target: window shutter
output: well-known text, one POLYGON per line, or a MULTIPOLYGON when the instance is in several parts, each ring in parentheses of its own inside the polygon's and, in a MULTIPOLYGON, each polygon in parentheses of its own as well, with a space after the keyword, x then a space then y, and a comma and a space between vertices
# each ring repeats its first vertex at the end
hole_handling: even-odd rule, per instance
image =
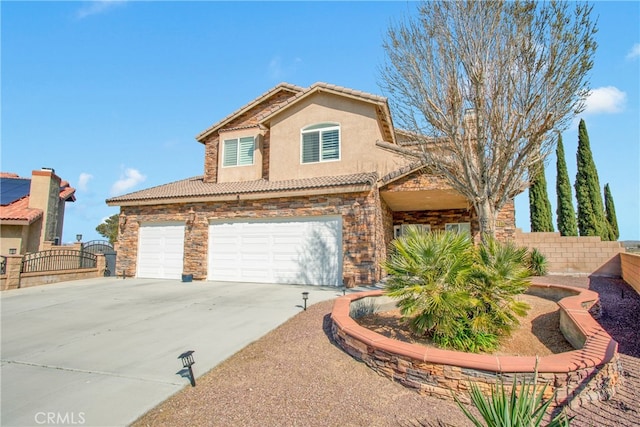
POLYGON ((238 163, 238 139, 232 139, 230 140, 225 140, 224 143, 223 166, 236 166, 238 163))
POLYGON ((316 162, 320 161, 319 132, 313 132, 309 133, 304 133, 302 136, 303 141, 302 144, 302 162, 305 163, 316 162))
POLYGON ((322 160, 335 160, 339 159, 340 150, 339 147, 339 129, 334 130, 326 131, 322 133, 322 160))
POLYGON ((254 162, 254 137, 244 137, 240 139, 239 144, 238 165, 252 165, 254 162))

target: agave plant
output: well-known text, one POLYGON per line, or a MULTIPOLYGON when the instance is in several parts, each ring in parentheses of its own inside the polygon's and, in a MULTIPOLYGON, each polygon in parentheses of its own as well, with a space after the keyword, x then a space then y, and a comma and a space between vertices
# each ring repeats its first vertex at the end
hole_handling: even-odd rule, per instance
MULTIPOLYGON (((500 381, 492 387, 489 395, 485 396, 476 384, 470 383, 471 402, 480 414, 480 418, 471 413, 460 401, 455 395, 455 401, 468 419, 477 427, 537 427, 543 425, 547 412, 552 401, 551 399, 545 401, 543 397, 547 386, 537 387, 537 372, 532 382, 524 381, 518 386, 515 376, 510 391, 507 391, 505 385, 500 381)), ((563 410, 548 423, 544 425, 550 427, 566 427, 570 425, 571 420, 563 410)))

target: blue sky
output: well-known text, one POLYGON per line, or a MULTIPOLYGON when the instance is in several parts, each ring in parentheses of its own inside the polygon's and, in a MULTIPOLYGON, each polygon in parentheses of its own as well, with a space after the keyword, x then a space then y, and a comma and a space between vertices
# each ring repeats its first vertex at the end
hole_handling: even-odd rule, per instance
MULTIPOLYGON (((321 81, 381 95, 379 69, 385 58, 381 45, 390 23, 416 10, 415 2, 153 2, 149 1, 27 2, 1 2, 1 170, 29 177, 32 170, 48 166, 77 189, 77 201, 67 205, 63 242, 73 241, 79 232, 88 240, 101 238, 94 227, 119 210, 105 205, 108 197, 203 174, 204 148, 193 136, 283 81, 305 87, 321 81)), ((590 79, 593 92, 581 117, 585 119, 601 184, 609 183, 614 198, 622 240, 640 240, 640 140, 639 133, 640 31, 640 2, 594 2, 594 13, 598 18, 598 49, 590 79)), ((562 134, 571 181, 576 174, 577 123, 562 134)), ((517 226, 529 231, 528 197, 526 192, 516 198, 517 226)), ((549 197, 555 213, 555 157, 551 157, 547 169, 549 197)))

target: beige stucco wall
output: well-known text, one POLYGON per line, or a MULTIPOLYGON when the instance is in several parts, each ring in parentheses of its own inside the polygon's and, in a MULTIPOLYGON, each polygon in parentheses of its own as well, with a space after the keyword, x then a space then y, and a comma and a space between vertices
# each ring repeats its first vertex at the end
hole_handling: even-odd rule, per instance
POLYGON ((376 141, 384 140, 378 121, 374 105, 344 97, 320 93, 312 96, 287 109, 273 119, 270 124, 270 148, 269 179, 274 181, 298 178, 338 175, 377 171, 382 176, 406 164, 407 160, 396 154, 377 147, 376 141), (335 161, 301 164, 301 129, 311 125, 325 122, 339 123, 340 127, 340 161, 335 161))
POLYGON ((16 254, 22 254, 30 252, 35 252, 39 250, 40 244, 39 238, 42 225, 42 220, 41 218, 28 225, 7 225, 5 224, 0 227, 0 254, 5 255, 9 254, 9 249, 14 248, 16 249, 16 254))
POLYGON ((59 233, 61 229, 58 223, 60 211, 58 207, 60 200, 59 194, 60 190, 61 179, 50 170, 37 170, 32 172, 29 202, 29 207, 43 210, 44 226, 39 238, 40 245, 47 240, 53 240, 57 237, 61 237, 59 233))
POLYGON ((262 142, 264 132, 257 127, 253 127, 243 129, 228 131, 221 131, 219 139, 220 140, 219 147, 220 152, 218 156, 218 178, 217 182, 221 183, 228 182, 233 182, 250 181, 260 179, 262 175, 263 146, 262 142), (254 154, 254 165, 223 167, 223 160, 224 140, 239 138, 244 137, 255 137, 254 154))
POLYGON ((17 225, 2 225, 0 228, 0 233, 1 237, 0 242, 0 254, 5 255, 9 255, 9 249, 14 248, 16 249, 16 254, 22 253, 22 232, 23 226, 17 225))

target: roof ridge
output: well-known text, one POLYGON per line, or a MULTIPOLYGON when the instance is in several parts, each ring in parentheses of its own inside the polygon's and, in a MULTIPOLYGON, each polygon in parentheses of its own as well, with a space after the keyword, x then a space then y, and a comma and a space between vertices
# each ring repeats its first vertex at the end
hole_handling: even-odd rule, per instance
POLYGON ((305 90, 302 87, 284 82, 282 82, 265 92, 226 116, 208 128, 197 135, 196 136, 196 140, 200 141, 218 128, 229 122, 234 117, 250 109, 279 91, 284 89, 293 92, 299 92, 305 90))

